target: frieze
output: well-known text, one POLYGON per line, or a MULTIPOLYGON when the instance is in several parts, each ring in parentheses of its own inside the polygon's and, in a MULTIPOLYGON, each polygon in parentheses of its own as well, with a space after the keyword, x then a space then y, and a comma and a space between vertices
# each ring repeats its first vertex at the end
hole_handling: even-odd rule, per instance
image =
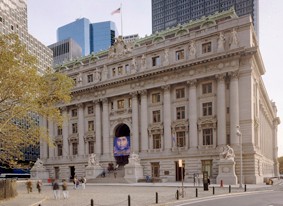
POLYGON ((96 136, 94 131, 90 131, 86 132, 84 136, 84 140, 85 142, 94 141, 95 143, 96 139, 96 136))
POLYGON ((74 133, 74 134, 69 135, 68 141, 71 143, 78 143, 78 139, 79 139, 78 133, 74 133))

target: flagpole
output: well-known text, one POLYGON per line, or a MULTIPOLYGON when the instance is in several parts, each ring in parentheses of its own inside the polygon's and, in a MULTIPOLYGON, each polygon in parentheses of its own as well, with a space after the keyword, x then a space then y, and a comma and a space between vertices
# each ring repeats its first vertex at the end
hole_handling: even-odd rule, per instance
POLYGON ((121 35, 123 38, 123 30, 122 17, 122 2, 120 5, 120 11, 121 9, 120 15, 121 13, 120 17, 121 15, 121 35))

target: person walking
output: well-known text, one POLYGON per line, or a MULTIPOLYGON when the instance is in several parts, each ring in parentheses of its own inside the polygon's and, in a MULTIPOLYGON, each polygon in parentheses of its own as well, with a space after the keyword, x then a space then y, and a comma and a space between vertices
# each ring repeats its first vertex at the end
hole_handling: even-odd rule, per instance
POLYGON ((28 179, 26 183, 27 192, 29 193, 32 192, 32 183, 30 179, 28 179))
POLYGON ((69 193, 67 189, 67 182, 64 178, 62 185, 62 191, 64 199, 67 199, 69 197, 69 193))
POLYGON ((59 184, 57 180, 55 179, 52 186, 54 197, 54 199, 57 199, 55 200, 60 199, 60 197, 59 184))
POLYGON ((87 178, 83 177, 81 178, 82 188, 83 189, 85 189, 86 185, 86 179, 87 178))
POLYGON ((41 194, 42 182, 41 180, 38 180, 36 186, 39 194, 40 192, 41 194))

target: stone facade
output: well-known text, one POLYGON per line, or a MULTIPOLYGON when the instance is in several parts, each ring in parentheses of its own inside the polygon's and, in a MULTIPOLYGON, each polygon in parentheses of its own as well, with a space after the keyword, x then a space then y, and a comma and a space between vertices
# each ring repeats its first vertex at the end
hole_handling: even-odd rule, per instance
POLYGON ((42 125, 47 126, 56 146, 50 147, 41 141, 41 157, 51 177, 63 179, 75 175, 84 176, 89 154, 94 153, 99 157, 102 168, 115 161, 113 154, 113 141, 121 124, 127 126, 130 132, 131 151, 139 155, 140 163, 143 168, 143 174, 169 181, 181 181, 181 170, 177 160, 183 160, 185 181, 193 181, 194 174, 201 175, 203 171, 208 171, 212 184, 218 175, 219 155, 225 146, 230 145, 235 153, 235 171, 239 181, 240 169, 240 156, 242 147, 243 183, 261 183, 265 177, 278 176, 277 149, 277 125, 281 122, 277 116, 275 103, 270 101, 261 77, 265 72, 251 18, 247 16, 237 17, 233 11, 228 11, 164 31, 138 40, 131 46, 124 43, 122 38, 118 38, 113 46, 108 50, 64 65, 55 69, 67 74, 77 82, 72 94, 74 98, 70 104, 61 106, 65 120, 61 129, 55 123, 44 120, 42 125), (237 125, 241 128, 241 136, 237 135, 237 125))

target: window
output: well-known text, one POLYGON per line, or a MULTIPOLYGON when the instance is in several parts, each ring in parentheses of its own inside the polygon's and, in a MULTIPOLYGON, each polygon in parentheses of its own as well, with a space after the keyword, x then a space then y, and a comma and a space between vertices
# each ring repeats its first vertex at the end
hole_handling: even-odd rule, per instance
POLYGON ((114 108, 114 104, 111 100, 111 110, 115 109, 114 108))
POLYGON ((87 74, 87 79, 88 83, 94 82, 93 81, 93 74, 89 74, 88 76, 87 74))
POLYGON ((57 134, 58 136, 62 135, 62 127, 58 126, 57 129, 57 134))
POLYGON ((212 115, 212 102, 207 102, 209 103, 203 103, 203 116, 208 116, 212 115))
POLYGON ((202 84, 202 93, 205 94, 212 93, 212 83, 204 83, 206 84, 202 84))
POLYGON ((77 123, 73 123, 72 126, 72 133, 74 134, 78 132, 78 130, 77 123))
POLYGON ((159 134, 154 134, 153 137, 153 149, 160 149, 161 147, 161 135, 159 134))
POLYGON ((116 68, 112 68, 112 77, 115 77, 116 75, 116 68))
POLYGON ((94 121, 88 121, 88 131, 94 131, 94 121))
POLYGON ((185 106, 181 106, 183 107, 177 107, 176 110, 176 118, 177 120, 184 119, 185 119, 185 106))
POLYGON ((89 154, 95 153, 94 152, 94 141, 89 141, 88 144, 89 154))
POLYGON ((202 44, 202 51, 203 55, 205 53, 211 52, 211 42, 206 43, 202 44))
POLYGON ((128 105, 130 109, 132 106, 132 99, 130 97, 128 100, 128 105))
POLYGON ((213 133, 212 129, 203 129, 203 145, 213 145, 213 133))
POLYGON ((76 143, 72 143, 72 147, 73 155, 77 155, 78 153, 78 144, 76 143))
POLYGON ((152 175, 151 173, 152 178, 159 178, 160 174, 160 166, 158 162, 153 162, 152 164, 151 162, 151 167, 152 173, 151 171, 152 175))
POLYGON ((62 144, 58 144, 57 146, 57 150, 58 156, 62 156, 62 144))
POLYGON ((184 131, 182 132, 178 132, 176 133, 177 137, 177 147, 185 147, 186 143, 185 142, 185 132, 184 131))
POLYGON ((176 89, 176 99, 180 99, 185 97, 185 89, 183 88, 179 88, 181 89, 176 89))
POLYGON ((93 114, 94 112, 94 107, 92 106, 88 106, 87 108, 88 114, 93 114))
POLYGON ((118 107, 118 109, 124 109, 124 98, 123 100, 119 100, 117 101, 118 107))
POLYGON ((184 50, 178 50, 177 52, 176 50, 175 57, 176 61, 184 59, 184 50))
POLYGON ((118 69, 118 75, 122 75, 123 73, 123 66, 119 66, 118 69))
POLYGON ((202 172, 208 172, 208 176, 211 177, 212 173, 212 160, 202 160, 202 172))
POLYGON ((160 110, 156 110, 158 111, 153 111, 153 121, 154 123, 159 122, 160 122, 160 118, 161 120, 160 115, 160 110))
POLYGON ((125 67, 125 71, 126 73, 130 73, 130 69, 129 64, 126 64, 125 67))
POLYGON ((72 117, 77 117, 77 109, 72 109, 71 112, 72 117))
POLYGON ((160 102, 160 93, 156 93, 152 94, 152 103, 156 103, 160 102))
POLYGON ((161 64, 160 57, 158 56, 154 56, 156 57, 152 57, 152 66, 159 66, 161 64))

